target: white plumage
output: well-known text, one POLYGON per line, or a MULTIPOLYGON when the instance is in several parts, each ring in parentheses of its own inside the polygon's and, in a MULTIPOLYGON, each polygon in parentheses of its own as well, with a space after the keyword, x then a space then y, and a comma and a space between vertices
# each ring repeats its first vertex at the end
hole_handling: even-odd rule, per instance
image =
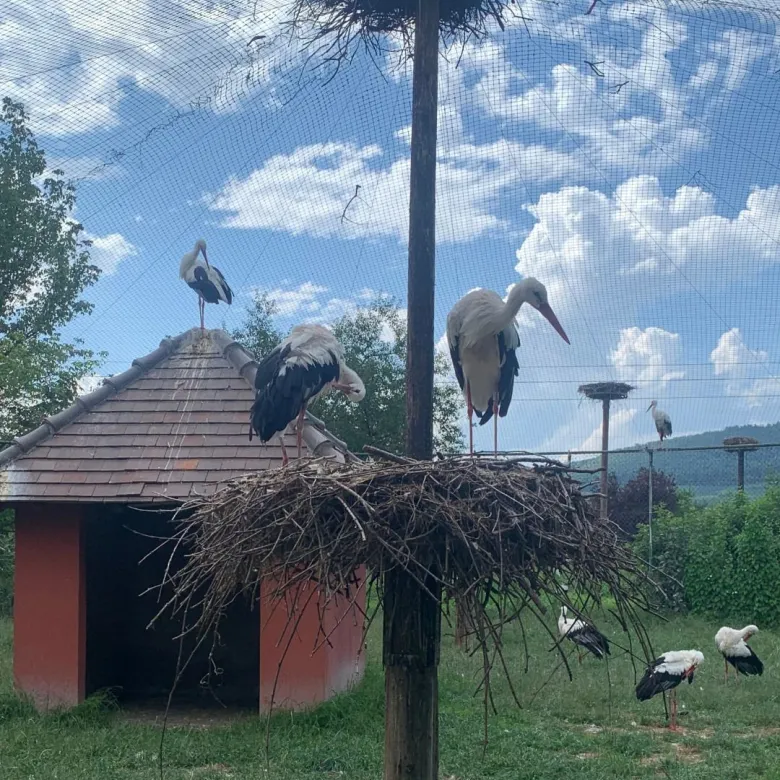
MULTIPOLYGON (((570 640, 579 647, 584 648, 600 659, 610 654, 608 639, 592 625, 578 618, 568 619, 567 614, 567 606, 562 606, 558 621, 558 628, 560 636, 570 640)), ((578 657, 581 663, 581 654, 578 653, 578 657)))
POLYGON ((289 424, 297 418, 298 457, 300 457, 303 421, 307 405, 319 395, 332 389, 341 390, 351 402, 361 402, 366 395, 365 385, 357 374, 346 365, 343 348, 330 330, 322 326, 305 324, 294 327, 289 336, 285 339, 260 362, 255 379, 256 397, 250 415, 250 441, 254 430, 263 443, 279 433, 284 463, 288 462, 282 434, 289 424))
POLYGON ((661 442, 663 442, 664 438, 672 436, 672 424, 669 415, 664 411, 658 408, 656 400, 652 400, 647 411, 652 411, 652 416, 661 442))
POLYGON ((467 402, 470 452, 473 452, 472 414, 476 410, 481 425, 494 418, 494 449, 497 453, 497 416, 506 417, 512 398, 514 379, 518 374, 519 368, 515 351, 520 343, 514 319, 523 303, 529 303, 544 316, 568 344, 569 340, 547 300, 547 290, 537 279, 527 278, 512 288, 505 303, 493 290, 480 289, 469 292, 454 305, 447 317, 447 340, 456 376, 467 402))
POLYGON ((747 643, 748 639, 758 632, 757 626, 751 624, 741 629, 735 629, 725 626, 719 629, 715 636, 716 646, 724 657, 725 678, 728 682, 728 669, 730 663, 735 669, 738 677, 739 673, 746 675, 763 675, 763 663, 747 643))
POLYGON ((669 651, 654 660, 647 668, 636 688, 636 697, 641 701, 647 700, 659 693, 672 690, 671 715, 670 729, 676 729, 677 703, 675 688, 686 678, 690 685, 693 681, 695 672, 704 660, 703 654, 697 650, 684 650, 682 651, 669 651))
POLYGON ((184 255, 180 262, 180 278, 184 280, 190 288, 198 292, 201 328, 204 329, 205 302, 217 304, 222 301, 229 305, 232 305, 233 292, 219 269, 209 263, 206 250, 206 243, 203 239, 199 239, 192 250, 184 255))

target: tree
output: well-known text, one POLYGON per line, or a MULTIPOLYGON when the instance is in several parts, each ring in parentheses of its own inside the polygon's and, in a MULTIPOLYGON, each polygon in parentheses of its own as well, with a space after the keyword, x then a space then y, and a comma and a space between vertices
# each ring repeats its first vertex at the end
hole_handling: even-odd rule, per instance
MULTIPOLYGON (((394 453, 404 452, 406 323, 396 301, 382 296, 369 305, 344 315, 332 324, 332 330, 344 348, 347 363, 360 375, 366 386, 366 397, 360 404, 352 404, 339 393, 330 393, 323 396, 311 407, 312 412, 322 418, 332 433, 342 439, 353 452, 361 452, 364 444, 371 444, 394 453)), ((458 422, 463 402, 457 385, 447 381, 448 365, 445 357, 437 354, 436 363, 437 382, 434 398, 435 448, 441 452, 454 452, 463 449, 463 435, 458 422)), ((248 311, 246 321, 232 335, 259 357, 268 353, 282 338, 275 326, 273 317, 277 310, 274 302, 264 295, 257 295, 248 311)))
MULTIPOLYGON (((630 539, 636 535, 639 524, 647 523, 648 515, 649 487, 649 469, 641 468, 636 475, 623 486, 619 486, 616 478, 611 474, 608 483, 610 516, 630 539)), ((672 513, 677 511, 678 502, 676 481, 672 475, 653 469, 653 507, 663 506, 672 513)))
POLYGON ((90 312, 93 306, 81 297, 83 291, 97 280, 100 270, 91 263, 83 226, 72 218, 75 201, 75 189, 57 169, 41 180, 46 170, 45 156, 26 125, 27 119, 23 106, 5 97, 0 118, 0 311, 0 440, 6 440, 39 424, 42 416, 57 412, 75 399, 78 380, 98 366, 97 356, 80 346, 80 342, 68 343, 62 341, 58 331, 76 316, 90 312))

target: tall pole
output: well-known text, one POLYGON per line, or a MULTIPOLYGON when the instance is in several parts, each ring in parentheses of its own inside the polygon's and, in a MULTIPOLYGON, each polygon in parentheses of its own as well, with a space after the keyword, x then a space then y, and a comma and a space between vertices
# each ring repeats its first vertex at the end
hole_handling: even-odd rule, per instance
POLYGON ((648 558, 648 562, 652 567, 653 545, 653 471, 654 473, 653 460, 654 454, 652 450, 648 448, 649 462, 648 487, 648 541, 649 547, 648 558))
MULTIPOLYGON (((435 205, 438 69, 439 0, 419 0, 414 45, 408 270, 408 345, 406 371, 406 452, 412 458, 429 459, 433 456, 434 304, 435 266, 435 205)), ((384 779, 389 780, 438 780, 438 669, 441 633, 440 588, 433 575, 428 577, 424 588, 402 568, 386 572, 384 583, 383 653, 386 702, 384 779)))
POLYGON ((737 451, 738 460, 737 481, 737 488, 739 492, 744 492, 744 474, 745 452, 744 448, 737 451))
POLYGON ((600 508, 600 513, 602 518, 606 519, 608 516, 608 456, 609 431, 610 405, 610 398, 603 398, 602 442, 601 461, 600 490, 601 495, 600 508))

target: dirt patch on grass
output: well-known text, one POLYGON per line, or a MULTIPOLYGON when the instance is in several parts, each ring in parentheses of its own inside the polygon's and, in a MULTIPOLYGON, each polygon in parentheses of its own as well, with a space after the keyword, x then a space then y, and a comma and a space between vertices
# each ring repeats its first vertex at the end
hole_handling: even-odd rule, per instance
POLYGON ((589 752, 585 752, 577 754, 576 758, 583 761, 595 759, 599 757, 598 753, 589 752))
POLYGON ((699 750, 693 746, 676 743, 674 745, 676 757, 677 760, 686 763, 700 763, 704 760, 699 750))
POLYGON ((196 708, 182 707, 172 708, 168 713, 166 722, 165 709, 155 706, 134 705, 123 709, 116 715, 119 721, 136 725, 149 725, 161 727, 165 721, 167 728, 177 728, 206 729, 231 726, 258 716, 245 710, 226 708, 196 708))

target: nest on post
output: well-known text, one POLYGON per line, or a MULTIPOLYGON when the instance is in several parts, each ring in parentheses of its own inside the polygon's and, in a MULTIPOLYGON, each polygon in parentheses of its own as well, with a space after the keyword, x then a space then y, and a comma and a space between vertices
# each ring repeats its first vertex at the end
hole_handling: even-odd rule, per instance
MULTIPOLYGON (((343 466, 326 460, 306 460, 282 469, 251 474, 227 482, 215 495, 188 502, 173 541, 186 550, 186 563, 177 571, 169 570, 164 585, 174 592, 159 614, 179 614, 184 633, 203 637, 216 630, 227 606, 243 592, 256 599, 260 579, 264 582, 263 597, 283 602, 292 587, 303 586, 315 593, 321 616, 328 604, 353 606, 358 603, 356 571, 366 565, 369 586, 375 586, 378 605, 367 617, 365 631, 382 602, 384 575, 401 566, 423 586, 433 578, 449 596, 462 601, 483 659, 486 714, 491 670, 497 662, 511 678, 502 653, 502 627, 529 614, 542 623, 568 670, 568 661, 545 617, 550 602, 567 604, 578 616, 601 601, 605 585, 616 604, 614 612, 624 629, 637 628, 643 648, 649 649, 638 611, 647 606, 635 581, 642 576, 629 549, 620 542, 616 525, 598 517, 565 465, 536 458, 499 459, 457 456, 436 461, 418 461, 402 458, 343 466)), ((312 652, 329 640, 324 626, 312 652)), ((288 611, 288 627, 297 625, 295 610, 288 611)))
POLYGON ((602 401, 607 400, 624 400, 635 387, 626 383, 608 381, 610 382, 598 382, 580 385, 578 389, 579 393, 592 400, 602 401))
MULTIPOLYGON (((381 37, 391 34, 400 35, 408 54, 412 51, 413 32, 419 0, 295 0, 292 25, 294 31, 308 43, 321 43, 329 60, 345 59, 350 55, 354 43, 362 43, 372 52, 381 51, 381 37)), ((509 13, 518 14, 514 0, 440 0, 440 34, 445 41, 485 36, 493 23, 504 30, 504 18, 509 13)))
POLYGON ((725 438, 723 444, 727 450, 736 451, 755 451, 760 443, 758 440, 752 437, 740 436, 725 438))

